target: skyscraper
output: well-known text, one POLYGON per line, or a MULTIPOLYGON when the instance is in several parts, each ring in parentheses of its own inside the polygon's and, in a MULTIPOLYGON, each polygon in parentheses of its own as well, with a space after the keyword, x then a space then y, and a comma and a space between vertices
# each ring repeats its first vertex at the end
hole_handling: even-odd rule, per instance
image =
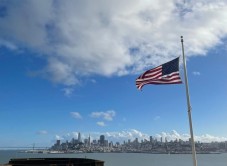
POLYGON ((91 144, 90 135, 89 133, 88 142, 88 146, 92 145, 91 144))
POLYGON ((105 143, 105 137, 106 136, 102 135, 100 137, 100 145, 102 145, 102 147, 105 143))
POLYGON ((81 139, 81 135, 79 131, 78 134, 78 141, 79 143, 82 142, 81 139))
POLYGON ((153 143, 153 138, 154 137, 150 136, 150 142, 153 143))

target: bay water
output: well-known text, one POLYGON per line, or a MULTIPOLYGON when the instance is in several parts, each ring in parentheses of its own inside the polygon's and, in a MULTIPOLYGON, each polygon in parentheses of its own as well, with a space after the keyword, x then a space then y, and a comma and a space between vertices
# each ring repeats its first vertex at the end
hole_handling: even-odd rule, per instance
MULTIPOLYGON (((192 155, 188 154, 155 154, 133 153, 91 153, 69 154, 53 154, 31 153, 20 153, 19 151, 13 150, 0 150, 0 164, 6 164, 12 158, 50 158, 54 157, 79 158, 88 158, 105 161, 104 166, 193 166, 192 157, 192 155)), ((227 153, 224 153, 220 154, 197 154, 197 158, 198 166, 227 166, 227 153)))

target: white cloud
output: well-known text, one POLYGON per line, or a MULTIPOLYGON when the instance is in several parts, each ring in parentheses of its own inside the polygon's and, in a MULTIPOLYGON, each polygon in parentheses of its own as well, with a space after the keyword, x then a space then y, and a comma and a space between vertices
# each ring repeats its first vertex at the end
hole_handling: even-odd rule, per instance
POLYGON ((74 88, 68 87, 64 88, 61 90, 63 91, 65 96, 70 97, 72 94, 74 90, 74 88))
POLYGON ((184 134, 180 135, 177 131, 173 130, 169 133, 167 132, 162 132, 159 134, 154 135, 156 136, 156 138, 160 139, 162 137, 164 141, 165 137, 168 141, 172 140, 174 140, 178 139, 178 140, 180 139, 185 141, 189 141, 187 140, 191 137, 190 136, 189 134, 184 134))
POLYGON ((97 136, 101 135, 105 135, 106 139, 113 141, 118 141, 122 142, 123 141, 127 141, 129 139, 132 141, 136 139, 137 137, 140 140, 145 139, 149 140, 149 135, 138 130, 134 129, 129 129, 131 130, 116 131, 110 132, 98 133, 94 133, 96 134, 91 133, 94 138, 100 138, 97 136))
POLYGON ((198 76, 202 75, 201 74, 200 72, 196 71, 195 72, 194 70, 193 75, 198 76))
MULTIPOLYGON (((174 130, 169 133, 167 132, 161 132, 160 134, 156 134, 157 139, 162 137, 163 139, 167 138, 168 141, 173 140, 180 139, 186 141, 188 141, 191 136, 188 134, 181 134, 174 130)), ((223 137, 213 136, 209 134, 203 134, 205 135, 200 135, 194 136, 195 141, 206 142, 219 142, 226 141, 227 139, 226 137, 223 137)))
POLYGON ((107 125, 103 122, 100 121, 96 123, 97 125, 103 127, 107 125))
POLYGON ((46 78, 56 83, 63 84, 67 86, 74 86, 80 84, 81 78, 96 74, 104 76, 117 75, 121 75, 138 72, 149 66, 159 64, 171 59, 181 54, 181 50, 180 35, 184 35, 185 43, 185 52, 188 57, 198 55, 205 55, 212 48, 222 43, 222 39, 226 37, 227 33, 226 23, 227 11, 227 0, 214 1, 208 0, 193 0, 189 1, 171 0, 167 1, 161 0, 142 1, 136 0, 116 0, 112 2, 101 0, 96 2, 85 0, 74 1, 70 0, 66 1, 59 1, 49 0, 45 1, 27 0, 21 1, 4 1, 0 4, 7 9, 0 15, 0 45, 5 46, 10 49, 20 49, 27 48, 31 49, 41 57, 47 61, 47 66, 43 67, 42 72, 46 78))
POLYGON ((82 119, 82 117, 79 112, 72 112, 70 113, 73 118, 78 119, 82 119))
POLYGON ((11 42, 0 39, 0 46, 5 46, 5 47, 10 49, 11 50, 17 50, 17 47, 12 43, 11 42))
MULTIPOLYGON (((130 129, 128 130, 119 131, 99 132, 91 132, 85 133, 81 132, 81 138, 84 139, 89 137, 89 135, 91 136, 91 140, 95 140, 94 139, 98 140, 100 137, 100 135, 104 135, 107 140, 115 142, 120 142, 127 141, 129 138, 132 142, 133 141, 137 138, 139 139, 137 140, 145 140, 143 139, 149 140, 149 137, 152 136, 158 140, 158 142, 162 136, 164 142, 165 138, 169 141, 179 139, 186 141, 188 141, 190 137, 190 134, 186 133, 187 134, 181 134, 174 130, 173 130, 170 132, 163 132, 156 134, 152 135, 145 133, 142 132, 136 129, 130 129)), ((195 137, 195 141, 206 142, 218 142, 227 141, 227 137, 223 137, 213 136, 209 134, 205 134, 203 135, 196 135, 195 137)), ((56 138, 60 138, 66 140, 70 140, 73 138, 77 138, 78 136, 78 132, 71 132, 73 133, 68 133, 63 136, 59 136, 56 138)))
POLYGON ((55 140, 64 140, 64 138, 58 135, 55 135, 55 140))
POLYGON ((195 136, 195 140, 197 141, 204 142, 218 142, 227 141, 227 138, 225 137, 221 137, 213 136, 209 134, 205 134, 200 136, 195 136))
POLYGON ((102 112, 92 112, 90 116, 93 118, 103 118, 103 119, 108 121, 112 121, 116 114, 116 112, 112 110, 108 110, 110 111, 102 112))
POLYGON ((49 133, 45 130, 41 130, 36 133, 40 135, 45 135, 49 133))

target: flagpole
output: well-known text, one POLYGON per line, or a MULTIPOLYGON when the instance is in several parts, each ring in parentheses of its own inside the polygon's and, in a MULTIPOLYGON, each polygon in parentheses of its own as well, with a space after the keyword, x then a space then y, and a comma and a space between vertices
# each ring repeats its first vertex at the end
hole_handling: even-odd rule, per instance
POLYGON ((186 62, 184 52, 183 37, 184 36, 181 36, 182 50, 183 57, 184 69, 184 74, 186 89, 187 102, 188 108, 189 125, 190 127, 191 142, 192 150, 193 162, 194 166, 197 166, 197 162, 196 155, 195 145, 193 131, 192 121, 191 112, 190 98, 189 93, 188 82, 187 75, 186 62))

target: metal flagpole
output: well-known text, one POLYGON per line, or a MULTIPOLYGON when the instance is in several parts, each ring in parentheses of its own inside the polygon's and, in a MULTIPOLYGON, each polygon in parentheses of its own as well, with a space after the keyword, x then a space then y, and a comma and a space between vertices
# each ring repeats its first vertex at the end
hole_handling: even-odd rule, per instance
POLYGON ((191 142, 192 150, 193 162, 194 166, 197 166, 197 162, 196 155, 195 145, 193 133, 192 119, 191 115, 191 111, 190 98, 189 94, 188 81, 187 77, 186 62, 184 52, 183 37, 184 36, 181 36, 182 50, 183 57, 184 69, 184 74, 186 89, 187 102, 188 108, 189 125, 190 126, 191 142))

